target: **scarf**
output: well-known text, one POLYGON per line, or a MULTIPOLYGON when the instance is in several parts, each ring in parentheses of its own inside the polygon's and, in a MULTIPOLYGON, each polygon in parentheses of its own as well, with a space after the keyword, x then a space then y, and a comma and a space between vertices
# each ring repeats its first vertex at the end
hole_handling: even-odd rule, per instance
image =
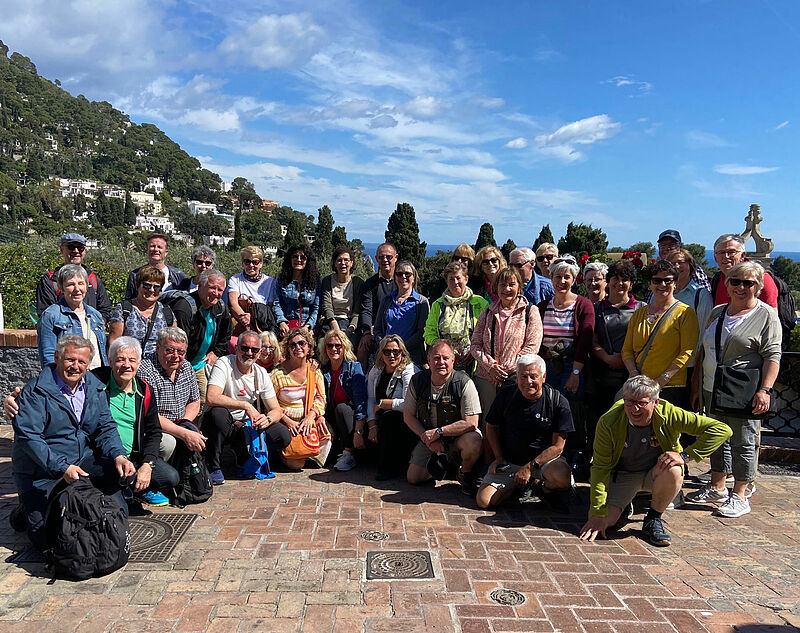
POLYGON ((470 337, 470 327, 472 316, 470 300, 474 293, 468 286, 460 297, 453 297, 447 290, 442 296, 442 316, 440 320, 439 335, 462 347, 469 345, 470 337))
POLYGON ((258 274, 251 276, 249 276, 246 272, 242 271, 242 275, 244 279, 248 282, 253 283, 259 282, 263 277, 264 276, 262 272, 259 272, 258 274))

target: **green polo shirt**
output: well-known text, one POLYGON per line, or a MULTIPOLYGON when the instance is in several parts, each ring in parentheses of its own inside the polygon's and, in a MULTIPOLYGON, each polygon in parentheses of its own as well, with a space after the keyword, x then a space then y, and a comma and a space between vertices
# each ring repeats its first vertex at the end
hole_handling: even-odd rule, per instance
POLYGON ((112 417, 116 422, 119 435, 127 455, 131 454, 134 438, 134 429, 136 418, 136 408, 135 399, 138 386, 134 378, 133 389, 130 393, 126 393, 117 384, 113 376, 108 386, 110 395, 109 404, 112 417))

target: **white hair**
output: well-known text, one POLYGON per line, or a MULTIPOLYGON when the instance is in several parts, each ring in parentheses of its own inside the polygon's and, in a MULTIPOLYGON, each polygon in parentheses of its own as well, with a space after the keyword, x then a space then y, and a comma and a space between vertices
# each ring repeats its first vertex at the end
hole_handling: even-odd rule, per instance
POLYGON ((546 363, 539 355, 532 353, 522 355, 517 359, 516 366, 516 370, 518 371, 523 367, 531 365, 535 365, 543 375, 546 371, 546 363))
POLYGON ((140 342, 132 336, 121 336, 114 340, 109 347, 108 356, 109 362, 112 362, 119 350, 131 350, 135 352, 138 360, 141 360, 142 350, 140 342))

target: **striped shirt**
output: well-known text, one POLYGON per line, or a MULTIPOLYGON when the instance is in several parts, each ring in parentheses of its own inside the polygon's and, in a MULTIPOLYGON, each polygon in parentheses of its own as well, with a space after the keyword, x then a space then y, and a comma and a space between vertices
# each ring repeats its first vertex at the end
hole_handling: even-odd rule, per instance
MULTIPOLYGON (((281 365, 274 369, 270 375, 279 404, 286 415, 293 420, 299 421, 305 416, 304 405, 306 390, 306 383, 297 383, 281 365)), ((316 382, 316 388, 313 407, 318 416, 324 415, 326 406, 325 395, 325 383, 321 372, 318 368, 315 372, 316 382)))
POLYGON ((563 341, 568 348, 575 339, 575 313, 576 301, 564 309, 556 309, 552 300, 550 300, 545 311, 543 322, 543 335, 542 346, 552 347, 559 341, 563 341))

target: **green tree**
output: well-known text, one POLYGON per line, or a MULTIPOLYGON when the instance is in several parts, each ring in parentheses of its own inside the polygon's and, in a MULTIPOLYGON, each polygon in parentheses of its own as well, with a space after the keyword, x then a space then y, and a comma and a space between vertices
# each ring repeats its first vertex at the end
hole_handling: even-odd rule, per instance
POLYGON ((632 244, 629 248, 629 250, 646 254, 648 259, 655 257, 656 249, 652 242, 646 241, 642 241, 632 244))
POLYGON ((231 186, 230 194, 238 199, 241 206, 251 208, 257 205, 260 205, 260 198, 256 192, 253 184, 242 177, 235 177, 231 186))
POLYGON ((340 225, 334 229, 331 235, 328 253, 332 253, 333 250, 341 246, 350 246, 345 227, 340 225))
POLYGON ((549 224, 545 224, 542 228, 537 239, 533 242, 532 248, 534 251, 543 243, 555 243, 555 240, 551 230, 549 224))
POLYGON ((334 224, 334 220, 331 211, 327 205, 323 205, 318 211, 318 216, 315 233, 315 240, 312 247, 318 258, 322 258, 331 251, 332 245, 332 235, 334 224))
POLYGON ((93 204, 94 218, 100 225, 107 228, 110 226, 111 211, 108 199, 102 191, 97 194, 93 204))
POLYGON ((705 269, 708 265, 708 262, 706 258, 706 246, 701 244, 693 243, 683 244, 683 248, 689 251, 692 255, 696 263, 705 269))
POLYGON ((41 182, 43 175, 41 162, 39 158, 35 153, 31 153, 27 161, 26 172, 28 179, 35 183, 41 182))
POLYGON ((395 211, 390 215, 385 233, 385 241, 395 246, 400 260, 409 260, 418 267, 424 266, 427 244, 420 241, 418 224, 416 220, 414 207, 407 203, 398 203, 395 211))
POLYGON ((517 247, 514 241, 510 237, 501 248, 501 252, 506 260, 508 262, 510 254, 517 247))
POLYGON ((286 235, 284 236, 283 247, 285 250, 297 244, 305 244, 306 242, 304 227, 297 215, 292 215, 289 219, 286 235))
POLYGON ((473 248, 476 252, 486 246, 497 246, 494 236, 494 227, 488 222, 481 225, 476 241, 473 248))
POLYGON ((771 267, 775 273, 785 281, 791 290, 796 291, 800 291, 800 262, 796 262, 784 256, 780 256, 771 262, 771 267))
POLYGON ((241 220, 242 212, 241 208, 237 208, 234 214, 234 236, 231 244, 233 250, 239 250, 244 246, 242 224, 241 220))
POLYGON ((570 222, 567 228, 566 235, 560 239, 557 246, 560 253, 570 253, 577 257, 582 254, 594 254, 605 253, 608 245, 606 234, 599 228, 595 229, 591 225, 579 224, 570 222))
POLYGON ((133 204, 130 192, 126 189, 123 213, 123 225, 133 227, 136 223, 136 206, 133 204))

